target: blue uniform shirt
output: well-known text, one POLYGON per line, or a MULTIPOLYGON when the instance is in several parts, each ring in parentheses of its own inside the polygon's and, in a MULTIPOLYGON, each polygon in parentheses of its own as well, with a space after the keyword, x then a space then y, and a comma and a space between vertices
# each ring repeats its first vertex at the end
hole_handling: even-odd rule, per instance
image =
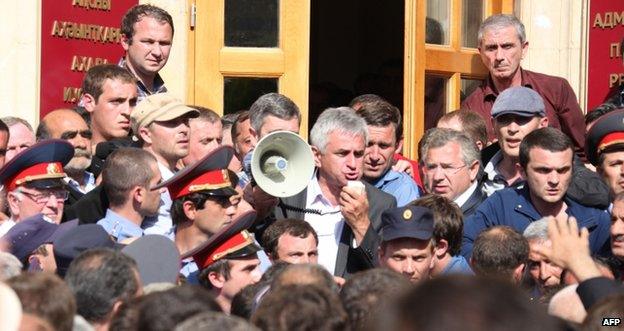
POLYGON ((97 222, 97 224, 102 226, 106 231, 110 235, 115 238, 118 243, 126 239, 133 237, 139 237, 143 236, 143 230, 139 226, 132 222, 124 218, 120 215, 114 212, 110 209, 107 209, 105 217, 97 222))
POLYGON ((412 177, 405 173, 397 172, 392 170, 388 170, 385 175, 379 178, 376 182, 372 183, 375 187, 395 197, 397 201, 397 207, 402 207, 421 196, 417 185, 412 178, 412 177))

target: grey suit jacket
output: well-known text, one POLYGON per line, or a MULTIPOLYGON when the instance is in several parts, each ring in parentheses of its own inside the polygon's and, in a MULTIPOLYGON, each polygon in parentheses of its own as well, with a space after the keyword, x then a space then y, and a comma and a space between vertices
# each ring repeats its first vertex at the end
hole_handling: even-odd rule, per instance
MULTIPOLYGON (((396 200, 393 196, 382 191, 367 183, 363 182, 365 187, 369 203, 369 217, 371 224, 360 245, 356 248, 351 247, 354 236, 350 227, 345 224, 342 231, 338 249, 338 253, 334 275, 347 278, 350 274, 375 267, 377 258, 377 251, 380 241, 381 217, 382 212, 386 210, 397 206, 396 200)), ((307 189, 294 196, 286 198, 281 198, 277 206, 274 211, 275 219, 292 218, 305 219, 305 212, 307 193, 307 189)))

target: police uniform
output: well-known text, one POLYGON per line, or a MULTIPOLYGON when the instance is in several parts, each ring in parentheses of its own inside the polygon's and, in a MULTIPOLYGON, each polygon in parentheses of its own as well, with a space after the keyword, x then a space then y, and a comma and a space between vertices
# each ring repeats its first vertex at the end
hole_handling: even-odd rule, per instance
POLYGON ((430 240, 433 234, 434 222, 432 213, 428 208, 408 205, 403 207, 391 209, 384 211, 381 217, 382 223, 382 241, 387 242, 395 239, 404 238, 411 238, 421 240, 430 240))
POLYGON ((585 148, 586 148, 585 152, 588 160, 595 166, 599 166, 598 162, 601 154, 616 150, 620 150, 624 149, 624 109, 620 110, 616 110, 602 116, 596 121, 587 134, 585 148))

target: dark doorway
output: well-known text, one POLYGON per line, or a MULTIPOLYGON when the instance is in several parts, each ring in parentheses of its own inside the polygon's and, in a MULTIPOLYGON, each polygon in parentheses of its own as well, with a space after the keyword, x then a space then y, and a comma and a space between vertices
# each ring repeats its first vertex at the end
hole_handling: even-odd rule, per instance
POLYGON ((354 96, 370 93, 378 94, 402 110, 403 94, 404 15, 404 1, 352 0, 335 1, 323 0, 313 0, 311 6, 310 66, 309 125, 310 129, 321 111, 328 107, 346 106, 354 96))

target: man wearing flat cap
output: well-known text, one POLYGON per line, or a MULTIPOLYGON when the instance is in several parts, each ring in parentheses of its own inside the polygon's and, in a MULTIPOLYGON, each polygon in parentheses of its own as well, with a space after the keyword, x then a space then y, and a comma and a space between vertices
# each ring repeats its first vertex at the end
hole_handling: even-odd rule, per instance
MULTIPOLYGON (((170 179, 178 169, 178 162, 189 154, 189 119, 198 117, 198 111, 187 106, 168 92, 150 95, 138 104, 131 115, 131 125, 134 134, 138 139, 143 149, 154 155, 158 162, 158 167, 164 180, 170 179)), ((171 198, 168 192, 162 192, 161 197, 161 205, 158 216, 146 219, 143 224, 145 234, 162 234, 174 240, 174 229, 169 212, 171 205, 171 198)))
MULTIPOLYGON (((232 222, 240 198, 233 186, 227 167, 234 154, 234 150, 226 145, 216 149, 197 162, 188 166, 166 181, 156 187, 166 187, 172 199, 171 216, 176 229, 175 242, 178 249, 183 255, 197 247, 224 227, 232 222)), ((190 283, 197 283, 197 267, 192 260, 188 259, 183 261, 182 273, 190 283)))
POLYGON ((260 263, 257 252, 262 250, 255 242, 251 234, 246 230, 254 221, 256 213, 251 211, 241 215, 229 225, 217 233, 199 247, 190 253, 200 270, 199 280, 202 285, 212 291, 217 301, 225 313, 229 313, 233 297, 246 286, 257 283, 261 279, 260 263))
POLYGON ((382 241, 378 250, 380 266, 402 274, 413 283, 423 281, 429 278, 431 270, 434 265, 433 257, 435 245, 433 238, 434 222, 432 212, 426 207, 411 206, 389 209, 382 214, 382 241))
MULTIPOLYGON (((546 116, 544 102, 541 96, 530 88, 520 86, 509 88, 499 94, 492 108, 492 123, 499 143, 485 149, 489 151, 499 149, 490 159, 483 158, 484 169, 483 192, 490 196, 498 190, 508 187, 521 187, 526 179, 519 165, 520 145, 525 136, 534 131, 549 126, 549 120, 546 116)), ((581 204, 598 208, 605 208, 608 204, 608 190, 606 186, 598 176, 590 170, 586 169, 578 157, 574 155, 572 182, 566 194, 573 199, 581 204)))
POLYGON ((0 170, 0 181, 7 193, 7 201, 12 217, 0 226, 0 236, 5 234, 14 224, 26 218, 39 214, 43 221, 59 224, 62 216, 65 200, 68 194, 63 179, 67 176, 63 171, 63 166, 69 162, 73 156, 74 149, 72 145, 62 140, 51 139, 35 144, 17 155, 0 170))

